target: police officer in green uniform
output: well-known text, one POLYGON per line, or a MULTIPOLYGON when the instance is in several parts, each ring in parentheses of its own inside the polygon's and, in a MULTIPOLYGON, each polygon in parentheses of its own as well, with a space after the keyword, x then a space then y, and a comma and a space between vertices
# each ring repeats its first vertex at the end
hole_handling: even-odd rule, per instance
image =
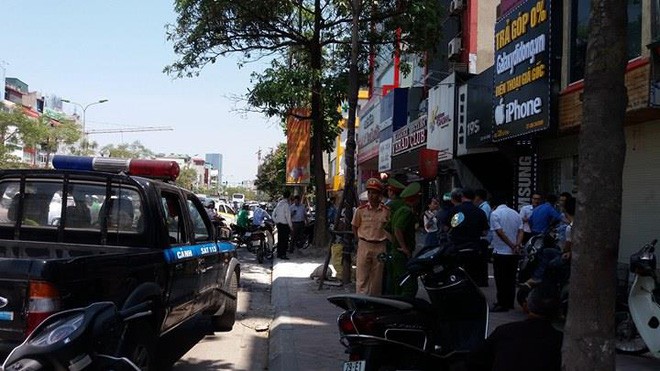
MULTIPOLYGON (((393 178, 389 178, 387 182, 387 193, 388 199, 384 204, 389 207, 391 217, 401 207, 405 205, 405 202, 399 196, 405 188, 405 185, 393 178)), ((393 295, 395 289, 392 285, 397 285, 397 282, 391 282, 390 273, 389 273, 392 269, 392 262, 387 260, 383 272, 383 294, 393 295)), ((394 249, 391 239, 387 244, 387 255, 391 257, 394 249)), ((385 226, 385 230, 393 237, 393 231, 391 222, 391 218, 385 226)))
POLYGON ((409 259, 411 258, 416 246, 416 241, 415 234, 417 218, 414 213, 413 208, 419 199, 419 194, 421 187, 419 183, 415 182, 410 184, 401 192, 400 196, 405 204, 392 213, 391 219, 392 233, 392 245, 391 256, 388 273, 388 287, 393 290, 390 294, 414 297, 417 291, 417 284, 416 280, 408 280, 403 286, 399 286, 400 281, 406 272, 406 265, 409 259))

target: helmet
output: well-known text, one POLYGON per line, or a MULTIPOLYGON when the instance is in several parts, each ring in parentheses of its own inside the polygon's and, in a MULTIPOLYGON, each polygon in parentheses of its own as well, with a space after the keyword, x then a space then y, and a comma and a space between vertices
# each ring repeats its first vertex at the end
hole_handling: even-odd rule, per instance
POLYGON ((210 199, 205 199, 203 203, 205 208, 215 208, 215 204, 214 200, 210 199))
POLYGON ((367 180, 366 184, 366 188, 367 190, 371 190, 382 191, 382 184, 379 179, 375 178, 371 178, 367 180))

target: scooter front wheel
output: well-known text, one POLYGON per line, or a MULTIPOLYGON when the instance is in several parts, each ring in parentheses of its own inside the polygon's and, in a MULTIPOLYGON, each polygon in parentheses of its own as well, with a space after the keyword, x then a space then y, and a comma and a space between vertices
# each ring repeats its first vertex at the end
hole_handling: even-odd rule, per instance
POLYGON ((615 347, 616 351, 623 354, 640 355, 648 352, 649 351, 644 341, 641 337, 631 317, 629 312, 617 312, 615 315, 615 347))

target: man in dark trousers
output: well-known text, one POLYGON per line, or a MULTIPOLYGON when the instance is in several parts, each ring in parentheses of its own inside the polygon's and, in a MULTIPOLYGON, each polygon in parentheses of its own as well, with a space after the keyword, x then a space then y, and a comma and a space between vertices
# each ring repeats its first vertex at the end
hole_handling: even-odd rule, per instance
POLYGON ((273 220, 276 222, 278 239, 277 244, 277 258, 285 260, 289 259, 286 255, 288 249, 290 232, 293 226, 291 218, 290 203, 290 191, 286 189, 283 193, 283 198, 278 203, 273 212, 273 220))
POLYGON ((470 357, 468 369, 474 371, 559 371, 561 367, 561 351, 563 336, 561 332, 553 327, 551 321, 558 311, 560 302, 556 288, 551 285, 541 285, 531 291, 524 309, 529 316, 526 320, 509 323, 497 327, 485 341, 470 357))
POLYGON ((486 215, 483 211, 473 204, 474 194, 473 190, 466 188, 462 190, 462 196, 461 203, 457 205, 451 210, 447 221, 449 229, 449 239, 458 250, 472 250, 473 254, 463 254, 466 258, 463 267, 476 284, 482 287, 488 286, 488 276, 483 274, 481 267, 481 245, 480 241, 481 237, 486 235, 489 227, 486 215))
POLYGON ((491 312, 503 312, 514 308, 515 292, 515 281, 518 264, 518 259, 523 237, 523 226, 522 219, 519 213, 507 206, 504 198, 500 195, 495 195, 493 199, 493 204, 497 208, 491 213, 490 220, 490 229, 493 234, 493 238, 491 244, 493 248, 493 267, 495 282, 497 290, 497 301, 491 309, 491 312))

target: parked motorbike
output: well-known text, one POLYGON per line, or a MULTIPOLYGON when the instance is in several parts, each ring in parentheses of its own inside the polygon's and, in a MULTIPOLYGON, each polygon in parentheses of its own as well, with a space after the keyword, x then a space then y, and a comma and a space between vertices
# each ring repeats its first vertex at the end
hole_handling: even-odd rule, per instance
POLYGON ((265 258, 272 259, 273 255, 273 248, 267 242, 267 227, 264 226, 256 227, 252 225, 252 221, 250 218, 249 223, 250 229, 245 230, 234 225, 231 226, 234 233, 233 238, 236 243, 239 247, 244 245, 248 251, 256 255, 258 263, 262 264, 265 258))
POLYGON ((422 297, 413 298, 389 296, 377 297, 355 294, 329 296, 328 300, 345 311, 339 315, 337 322, 340 334, 340 340, 349 355, 349 361, 344 364, 344 370, 375 370, 390 369, 443 370, 465 361, 469 352, 486 338, 488 327, 488 310, 487 301, 483 294, 461 267, 462 251, 455 252, 451 244, 425 248, 407 263, 407 272, 400 284, 404 284, 409 279, 419 279, 422 297))
POLYGON ((314 241, 314 232, 315 220, 311 218, 305 225, 300 236, 296 242, 295 240, 295 248, 300 249, 306 249, 313 245, 314 241))
MULTIPOLYGON (((558 255, 560 250, 557 244, 557 239, 553 226, 539 235, 532 236, 523 249, 523 254, 519 262, 518 279, 519 284, 516 296, 517 301, 521 307, 527 299, 528 294, 536 284, 529 284, 527 282, 537 268, 542 258, 545 249, 556 249, 558 255)), ((544 272, 543 283, 554 286, 559 294, 561 302, 561 306, 560 313, 565 317, 568 310, 568 301, 570 270, 567 265, 558 267, 556 266, 548 266, 544 272)))
POLYGON ((636 253, 630 256, 630 270, 634 275, 634 280, 627 299, 627 305, 619 306, 616 316, 616 336, 615 347, 618 352, 630 354, 643 354, 649 352, 656 358, 660 358, 660 289, 657 284, 655 247, 657 239, 645 245, 636 253))
POLYGON ((12 350, 2 366, 3 371, 72 370, 140 370, 140 367, 128 358, 117 355, 124 345, 129 340, 125 338, 128 322, 151 314, 150 303, 144 303, 119 312, 113 302, 97 302, 87 307, 63 311, 50 316, 39 325, 35 329, 22 344, 12 350))

